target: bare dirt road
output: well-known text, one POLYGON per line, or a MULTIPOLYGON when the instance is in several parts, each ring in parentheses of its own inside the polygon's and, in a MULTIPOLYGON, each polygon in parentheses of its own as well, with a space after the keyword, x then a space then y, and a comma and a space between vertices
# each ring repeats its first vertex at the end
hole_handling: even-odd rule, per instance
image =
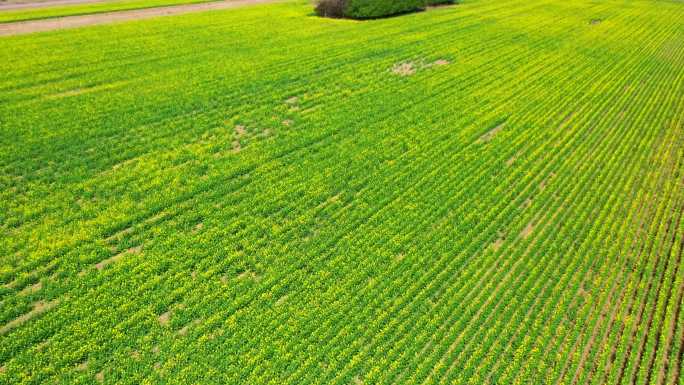
POLYGON ((266 3, 278 2, 284 0, 229 0, 215 2, 172 6, 102 13, 89 15, 73 16, 0 24, 0 36, 27 34, 29 33, 61 29, 74 28, 86 26, 152 18, 180 14, 233 8, 266 3))
POLYGON ((45 8, 49 7, 84 4, 99 3, 109 1, 107 0, 12 0, 8 1, 0 1, 0 11, 27 9, 45 8))

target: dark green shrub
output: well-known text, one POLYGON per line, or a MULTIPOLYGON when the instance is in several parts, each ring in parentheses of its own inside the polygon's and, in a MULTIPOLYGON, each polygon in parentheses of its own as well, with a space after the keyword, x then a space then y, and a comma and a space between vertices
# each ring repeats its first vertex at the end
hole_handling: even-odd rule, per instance
POLYGON ((361 19, 368 18, 374 18, 410 12, 422 9, 426 6, 425 0, 347 0, 344 9, 344 16, 348 17, 361 19))
POLYGON ((330 17, 346 17, 360 19, 376 18, 404 13, 410 12, 422 9, 428 6, 444 4, 453 4, 456 0, 316 0, 315 11, 319 16, 330 17))
POLYGON ((340 18, 345 16, 344 11, 347 1, 348 0, 318 0, 315 4, 315 11, 319 16, 328 17, 340 18))

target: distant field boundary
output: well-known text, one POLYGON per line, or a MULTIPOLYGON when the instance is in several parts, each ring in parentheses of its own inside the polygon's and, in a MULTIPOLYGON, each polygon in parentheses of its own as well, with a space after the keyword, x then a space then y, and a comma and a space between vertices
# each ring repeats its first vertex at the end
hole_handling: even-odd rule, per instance
POLYGON ((97 3, 103 3, 109 0, 47 0, 49 1, 35 2, 27 2, 5 3, 0 2, 0 11, 19 10, 29 9, 44 8, 69 5, 79 5, 97 3))
POLYGON ((87 15, 69 16, 46 19, 0 24, 0 36, 17 35, 63 29, 75 28, 92 25, 107 24, 126 21, 147 19, 157 17, 224 9, 234 8, 267 3, 281 2, 284 0, 227 0, 225 1, 168 6, 91 14, 87 15))

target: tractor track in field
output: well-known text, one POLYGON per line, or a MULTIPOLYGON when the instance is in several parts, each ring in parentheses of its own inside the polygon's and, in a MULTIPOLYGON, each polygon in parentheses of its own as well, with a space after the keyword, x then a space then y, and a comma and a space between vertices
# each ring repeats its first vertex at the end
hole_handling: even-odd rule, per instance
POLYGON ((14 22, 0 24, 0 36, 18 35, 56 30, 82 27, 87 26, 146 19, 167 16, 216 10, 228 9, 254 5, 278 2, 283 0, 226 0, 216 2, 191 4, 139 9, 91 14, 87 15, 69 16, 46 19, 14 22))

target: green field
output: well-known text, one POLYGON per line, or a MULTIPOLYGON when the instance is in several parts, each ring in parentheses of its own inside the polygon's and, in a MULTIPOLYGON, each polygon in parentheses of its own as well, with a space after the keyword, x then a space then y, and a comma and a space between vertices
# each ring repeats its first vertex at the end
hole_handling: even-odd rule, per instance
POLYGON ((684 385, 684 217, 684 2, 651 0, 464 0, 458 5, 392 18, 362 22, 316 18, 308 1, 267 5, 52 32, 0 38, 0 257, 0 384, 431 384, 656 384, 684 385))

